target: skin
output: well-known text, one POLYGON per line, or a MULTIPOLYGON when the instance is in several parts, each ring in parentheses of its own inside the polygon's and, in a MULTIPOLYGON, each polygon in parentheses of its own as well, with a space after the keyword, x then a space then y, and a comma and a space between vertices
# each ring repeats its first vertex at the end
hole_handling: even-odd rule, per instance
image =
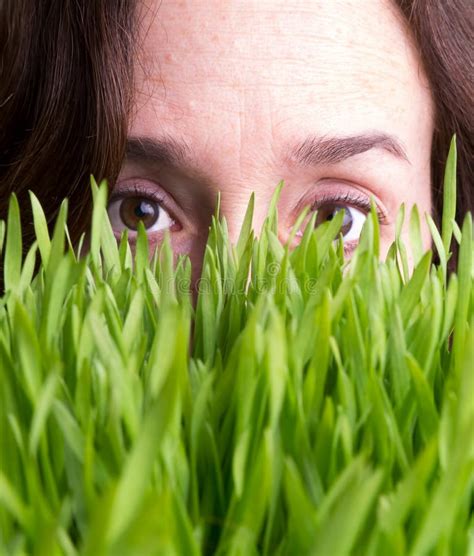
MULTIPOLYGON (((111 204, 112 224, 118 235, 124 227, 119 211, 123 198, 140 188, 140 196, 162 210, 156 224, 148 229, 151 249, 159 245, 168 227, 175 253, 190 253, 196 278, 218 191, 221 195, 221 213, 226 217, 231 239, 237 239, 251 192, 255 192, 254 230, 259 231, 278 181, 285 180, 278 207, 280 240, 285 243, 299 213, 306 206, 319 207, 325 218, 333 214, 333 197, 352 198, 341 203, 353 218, 351 241, 345 242, 349 257, 367 210, 355 204, 373 198, 381 214, 381 249, 383 257, 394 238, 396 213, 403 202, 409 210, 416 203, 421 214, 431 211, 430 158, 433 129, 433 105, 427 81, 408 31, 390 0, 216 0, 150 1, 140 7, 140 37, 136 69, 135 105, 130 124, 131 149, 115 187, 111 204), (353 139, 362 136, 364 145, 353 144, 353 139), (300 161, 302 151, 311 155, 300 161)), ((429 236, 423 228, 425 246, 429 248, 429 236)))

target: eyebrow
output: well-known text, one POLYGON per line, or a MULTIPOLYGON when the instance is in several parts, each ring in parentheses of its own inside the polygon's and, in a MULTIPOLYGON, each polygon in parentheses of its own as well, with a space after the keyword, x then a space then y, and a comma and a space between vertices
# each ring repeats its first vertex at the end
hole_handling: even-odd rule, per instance
POLYGON ((188 146, 185 142, 175 140, 169 137, 165 137, 158 139, 145 136, 135 137, 127 137, 125 154, 127 159, 142 162, 150 162, 174 167, 190 165, 192 159, 190 150, 188 146))
MULTIPOLYGON (((406 152, 401 142, 394 136, 383 133, 368 133, 346 137, 310 136, 292 148, 287 153, 287 161, 304 166, 313 166, 339 163, 349 158, 373 149, 382 149, 399 159, 409 162, 406 152)), ((126 147, 126 159, 142 162, 150 162, 171 167, 193 167, 193 157, 189 146, 183 141, 178 141, 170 137, 154 138, 146 136, 132 136, 127 138, 126 147)))
POLYGON ((343 161, 349 158, 373 149, 382 149, 399 159, 409 162, 405 149, 400 141, 395 137, 391 135, 383 133, 368 133, 354 136, 342 137, 313 136, 308 138, 289 151, 288 157, 291 162, 296 162, 304 166, 313 166, 325 164, 335 164, 343 161))

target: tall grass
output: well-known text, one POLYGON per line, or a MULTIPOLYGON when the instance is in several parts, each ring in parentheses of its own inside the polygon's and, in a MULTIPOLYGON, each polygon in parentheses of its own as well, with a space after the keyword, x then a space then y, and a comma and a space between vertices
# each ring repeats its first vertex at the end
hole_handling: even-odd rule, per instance
POLYGON ((374 210, 367 219, 359 246, 350 262, 345 262, 339 236, 340 218, 314 229, 314 217, 294 251, 277 240, 276 194, 259 239, 251 231, 252 198, 237 245, 230 244, 224 219, 213 219, 205 255, 197 303, 193 305, 189 288, 192 269, 184 257, 175 266, 168 241, 151 261, 143 225, 133 254, 124 235, 118 247, 106 215, 107 187, 93 185, 94 204, 89 253, 79 257, 81 246, 71 247, 67 230, 67 200, 63 203, 51 238, 40 203, 31 195, 37 241, 22 259, 20 210, 12 195, 7 223, 0 225, 5 291, 0 300, 0 553, 11 555, 152 555, 156 554, 281 555, 435 555, 474 554, 473 490, 474 480, 474 312, 472 219, 468 214, 460 230, 455 222, 454 147, 448 164, 442 232, 429 222, 439 262, 421 248, 418 212, 410 214, 410 233, 415 266, 411 273, 399 233, 385 262, 379 260, 379 228, 374 210), (460 245, 457 270, 449 276, 447 269, 452 241, 460 245), (34 273, 36 257, 41 260, 40 272, 34 273))

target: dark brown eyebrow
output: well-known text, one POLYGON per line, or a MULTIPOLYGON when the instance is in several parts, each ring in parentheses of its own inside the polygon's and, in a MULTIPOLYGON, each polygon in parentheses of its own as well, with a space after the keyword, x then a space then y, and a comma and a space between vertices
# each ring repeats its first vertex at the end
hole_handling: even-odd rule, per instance
POLYGON ((184 142, 180 142, 168 137, 157 139, 146 137, 128 137, 126 143, 126 155, 127 159, 140 162, 150 162, 163 165, 175 167, 190 165, 191 156, 189 147, 184 142))
MULTIPOLYGON (((398 158, 410 162, 400 141, 393 136, 382 133, 370 133, 355 136, 343 137, 310 136, 287 152, 287 160, 291 163, 295 163, 305 166, 315 166, 325 164, 336 164, 356 155, 378 148, 386 151, 398 158)), ((132 136, 127 139, 126 148, 126 159, 142 162, 150 162, 171 167, 192 167, 193 163, 191 150, 186 143, 167 137, 157 139, 145 136, 136 137, 132 136)))
POLYGON ((366 152, 372 149, 383 149, 398 158, 410 162, 400 141, 393 136, 383 133, 370 133, 354 136, 342 137, 313 136, 306 139, 298 145, 289 151, 288 160, 306 166, 313 166, 325 164, 336 164, 356 155, 366 152))

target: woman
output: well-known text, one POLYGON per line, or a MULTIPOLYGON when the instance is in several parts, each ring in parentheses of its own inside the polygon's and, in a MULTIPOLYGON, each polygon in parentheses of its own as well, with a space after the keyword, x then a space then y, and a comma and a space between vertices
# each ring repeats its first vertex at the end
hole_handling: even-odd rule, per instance
POLYGON ((0 95, 0 217, 5 217, 9 194, 15 190, 22 206, 27 244, 33 238, 27 189, 35 191, 52 221, 64 196, 70 199, 69 227, 74 241, 87 228, 91 207, 89 174, 114 184, 109 206, 110 219, 117 235, 127 226, 132 239, 139 220, 144 220, 152 247, 160 243, 165 229, 170 229, 174 251, 189 253, 197 271, 218 190, 222 193, 221 207, 233 239, 238 232, 250 193, 256 192, 255 228, 260 226, 275 186, 283 178, 286 184, 280 199, 280 237, 284 241, 299 212, 307 205, 318 210, 319 223, 344 207, 344 234, 347 253, 355 247, 372 195, 380 216, 382 249, 386 251, 394 235, 394 220, 400 204, 417 205, 421 212, 440 213, 443 169, 451 137, 456 132, 458 145, 458 218, 473 208, 474 80, 472 46, 474 39, 474 9, 471 0, 239 0, 131 2, 127 0, 32 2, 25 0, 2 0, 0 7, 1 64, 0 95))

